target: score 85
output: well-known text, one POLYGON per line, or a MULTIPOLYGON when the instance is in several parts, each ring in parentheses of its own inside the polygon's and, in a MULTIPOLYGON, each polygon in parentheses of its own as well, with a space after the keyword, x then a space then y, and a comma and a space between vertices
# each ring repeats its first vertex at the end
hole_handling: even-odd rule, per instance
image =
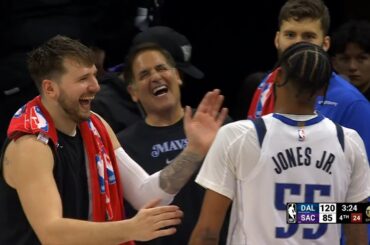
POLYGON ((320 217, 319 222, 322 223, 336 223, 336 215, 337 205, 334 203, 320 203, 319 206, 319 210, 320 214, 319 215, 320 217))
MULTIPOLYGON (((287 210, 285 204, 291 201, 288 195, 286 197, 285 193, 289 192, 290 196, 300 196, 304 203, 315 203, 314 196, 315 192, 322 196, 330 196, 330 185, 304 184, 306 185, 291 183, 275 183, 275 208, 278 210, 283 211, 287 210), (304 186, 304 191, 302 191, 302 186, 304 186)), ((317 239, 326 233, 327 229, 327 224, 318 224, 318 228, 315 230, 312 228, 303 228, 303 239, 317 239)), ((288 238, 294 235, 297 231, 300 225, 296 224, 290 224, 285 227, 276 227, 275 232, 275 238, 288 238)))

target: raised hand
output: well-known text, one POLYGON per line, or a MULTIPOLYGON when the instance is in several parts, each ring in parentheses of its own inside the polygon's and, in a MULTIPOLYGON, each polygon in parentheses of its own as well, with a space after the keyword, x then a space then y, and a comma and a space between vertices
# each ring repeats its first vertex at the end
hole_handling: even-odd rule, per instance
POLYGON ((177 193, 189 180, 201 164, 216 135, 218 130, 226 118, 228 110, 224 108, 221 109, 224 97, 220 94, 220 90, 216 89, 205 95, 198 107, 196 112, 192 115, 191 108, 185 107, 184 124, 185 131, 188 141, 188 145, 170 164, 161 171, 159 182, 161 189, 168 193, 173 194, 177 193))
POLYGON ((141 241, 146 241, 154 239, 159 237, 171 235, 176 232, 176 228, 172 226, 180 224, 183 213, 178 207, 173 205, 167 206, 163 206, 155 207, 159 202, 159 200, 156 200, 149 203, 142 208, 138 212, 132 219, 134 230, 133 228, 134 235, 133 233, 134 240, 141 241))
POLYGON ((188 150, 204 156, 207 152, 214 139, 217 132, 220 127, 224 121, 226 117, 228 112, 227 108, 221 108, 224 98, 224 96, 220 94, 220 89, 215 89, 212 91, 207 93, 203 98, 198 107, 196 111, 193 116, 190 107, 185 107, 184 126, 186 135, 188 139, 188 150))

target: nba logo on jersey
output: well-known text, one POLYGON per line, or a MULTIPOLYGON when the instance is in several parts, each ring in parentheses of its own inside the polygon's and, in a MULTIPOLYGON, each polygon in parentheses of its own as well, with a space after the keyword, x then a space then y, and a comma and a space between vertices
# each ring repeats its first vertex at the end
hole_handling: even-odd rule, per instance
POLYGON ((287 219, 287 223, 297 223, 297 207, 295 203, 287 203, 287 208, 286 213, 287 219))
POLYGON ((305 134, 303 129, 299 129, 298 132, 298 140, 300 141, 304 141, 305 139, 305 134))

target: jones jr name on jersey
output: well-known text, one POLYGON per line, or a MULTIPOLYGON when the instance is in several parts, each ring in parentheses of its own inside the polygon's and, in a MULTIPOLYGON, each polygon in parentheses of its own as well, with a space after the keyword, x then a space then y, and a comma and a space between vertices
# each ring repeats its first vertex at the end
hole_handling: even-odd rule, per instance
POLYGON ((309 147, 297 147, 293 148, 289 148, 277 153, 277 154, 271 157, 276 166, 274 170, 277 174, 281 174, 285 170, 296 167, 303 166, 311 166, 311 163, 314 162, 316 168, 320 169, 330 174, 331 174, 330 170, 332 165, 335 160, 335 155, 332 153, 326 151, 322 151, 318 159, 312 159, 312 149, 309 147))

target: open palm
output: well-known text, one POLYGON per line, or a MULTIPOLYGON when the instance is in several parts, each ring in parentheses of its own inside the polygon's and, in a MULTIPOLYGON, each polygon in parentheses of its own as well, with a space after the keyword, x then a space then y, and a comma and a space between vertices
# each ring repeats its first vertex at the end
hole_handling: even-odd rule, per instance
POLYGON ((228 112, 227 108, 223 108, 221 109, 224 98, 220 93, 220 89, 215 89, 204 96, 197 109, 193 116, 191 110, 191 108, 187 106, 185 109, 184 124, 185 131, 188 141, 188 147, 193 151, 205 156, 215 137, 218 130, 223 123, 226 117, 228 112))

